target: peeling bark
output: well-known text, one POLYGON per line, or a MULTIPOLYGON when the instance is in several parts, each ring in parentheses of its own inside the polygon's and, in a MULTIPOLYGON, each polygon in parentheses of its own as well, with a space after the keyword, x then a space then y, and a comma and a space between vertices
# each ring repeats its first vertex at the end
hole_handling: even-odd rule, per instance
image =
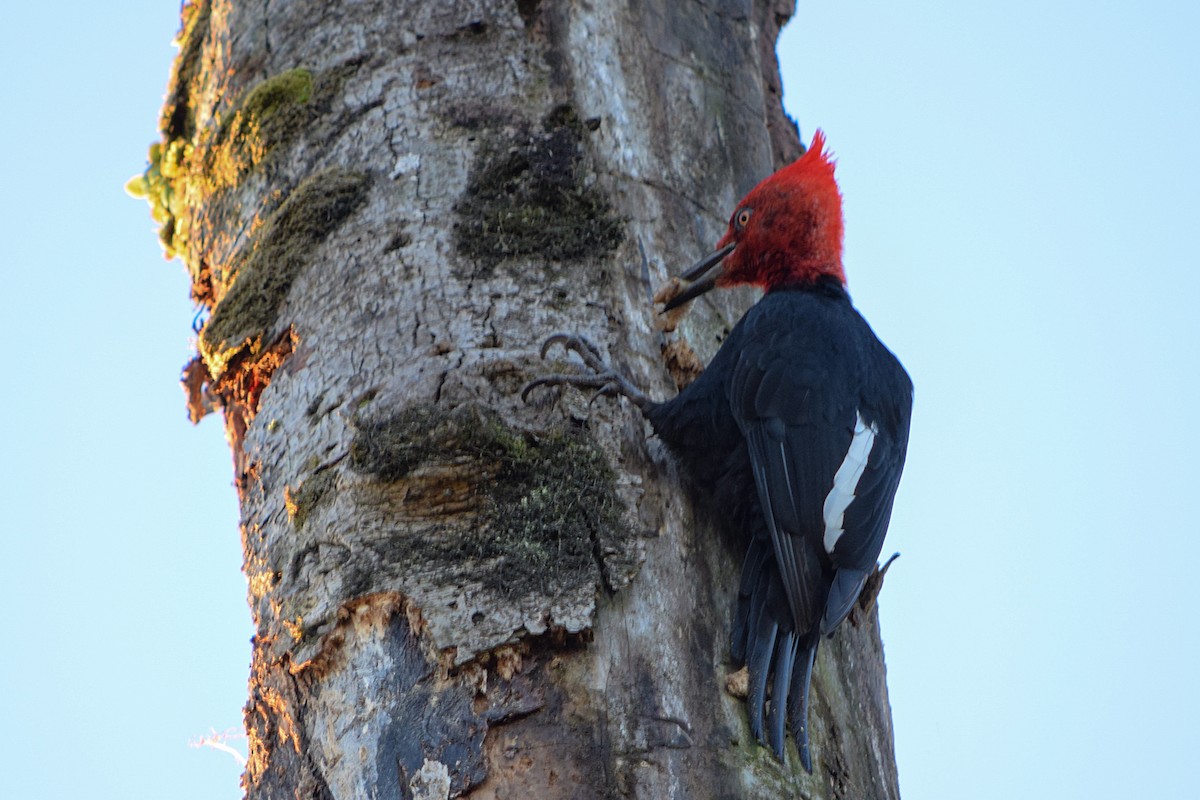
POLYGON ((728 630, 742 552, 735 535, 715 531, 634 408, 569 393, 525 406, 518 389, 542 370, 537 344, 556 329, 584 332, 651 394, 667 396, 697 371, 754 296, 744 291, 706 300, 669 334, 655 325, 653 290, 718 238, 738 196, 801 150, 795 127, 782 111, 774 39, 794 9, 788 0, 617 3, 447 2, 355 3, 200 0, 188 4, 159 143, 137 188, 151 201, 168 250, 185 260, 203 316, 199 355, 184 372, 191 417, 222 410, 234 455, 254 638, 246 723, 252 749, 243 785, 253 798, 898 797, 882 652, 874 608, 864 610, 820 651, 811 718, 815 775, 779 762, 750 739, 742 702, 726 692, 728 630))

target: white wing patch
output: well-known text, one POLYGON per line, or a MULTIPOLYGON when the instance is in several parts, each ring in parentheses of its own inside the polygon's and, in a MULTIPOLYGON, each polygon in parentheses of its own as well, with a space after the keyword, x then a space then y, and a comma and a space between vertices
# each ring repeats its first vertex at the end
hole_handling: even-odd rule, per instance
POLYGON ((827 553, 831 554, 843 533, 844 513, 855 498, 855 492, 864 471, 878 431, 877 424, 867 426, 860 412, 857 415, 852 441, 844 459, 834 476, 834 484, 824 501, 823 510, 823 517, 825 528, 823 543, 827 553))

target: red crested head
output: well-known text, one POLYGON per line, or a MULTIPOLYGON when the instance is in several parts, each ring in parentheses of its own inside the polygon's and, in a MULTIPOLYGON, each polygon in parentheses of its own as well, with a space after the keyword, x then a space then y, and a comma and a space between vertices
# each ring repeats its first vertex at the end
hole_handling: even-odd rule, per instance
POLYGON ((822 131, 816 130, 810 148, 798 159, 762 181, 744 197, 732 215, 727 231, 712 252, 683 273, 684 288, 665 302, 664 311, 669 311, 710 290, 715 286, 756 285, 768 291, 785 286, 812 285, 825 276, 845 285, 842 261, 843 226, 842 199, 834 174, 835 163, 824 150, 825 140, 822 131))
POLYGON ((716 282, 718 286, 750 284, 769 290, 780 286, 811 283, 823 276, 834 277, 844 285, 845 279, 842 263, 843 224, 841 195, 834 175, 835 163, 825 151, 825 135, 817 129, 809 148, 800 158, 763 180, 743 198, 731 218, 727 232, 718 244, 718 250, 733 244, 733 250, 724 259, 723 272, 716 282))

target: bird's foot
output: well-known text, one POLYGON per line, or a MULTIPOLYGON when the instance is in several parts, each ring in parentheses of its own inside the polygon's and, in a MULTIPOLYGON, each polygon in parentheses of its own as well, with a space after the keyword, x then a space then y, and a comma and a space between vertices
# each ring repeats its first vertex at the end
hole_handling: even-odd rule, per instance
POLYGON ((578 355, 590 372, 573 374, 555 373, 541 376, 527 383, 521 391, 521 400, 526 401, 533 390, 542 387, 571 386, 596 390, 591 400, 601 396, 614 397, 624 395, 642 409, 649 403, 649 398, 639 390, 624 376, 609 366, 603 359, 598 348, 583 336, 563 333, 557 333, 546 339, 541 348, 540 355, 544 360, 551 347, 558 345, 578 355))

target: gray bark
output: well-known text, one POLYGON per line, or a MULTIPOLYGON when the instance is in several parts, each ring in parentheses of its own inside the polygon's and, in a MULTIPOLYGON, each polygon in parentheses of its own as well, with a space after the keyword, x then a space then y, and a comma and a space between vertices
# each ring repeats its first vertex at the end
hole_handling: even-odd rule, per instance
POLYGON ((522 404, 521 384, 553 365, 538 359, 537 344, 557 329, 585 333, 653 397, 671 396, 693 351, 706 360, 753 296, 734 292, 701 304, 673 335, 656 329, 651 297, 656 287, 715 242, 740 194, 801 150, 781 106, 774 40, 793 8, 790 0, 595 2, 312 2, 204 0, 185 7, 181 48, 163 118, 164 137, 142 186, 163 225, 163 242, 185 261, 205 317, 196 360, 184 372, 191 414, 223 411, 235 460, 250 603, 256 627, 246 722, 252 750, 244 781, 247 797, 689 797, 895 798, 898 794, 881 646, 874 609, 861 610, 820 652, 812 707, 815 774, 778 762, 749 737, 743 703, 726 690, 728 630, 742 552, 701 515, 635 408, 568 392, 522 404))

